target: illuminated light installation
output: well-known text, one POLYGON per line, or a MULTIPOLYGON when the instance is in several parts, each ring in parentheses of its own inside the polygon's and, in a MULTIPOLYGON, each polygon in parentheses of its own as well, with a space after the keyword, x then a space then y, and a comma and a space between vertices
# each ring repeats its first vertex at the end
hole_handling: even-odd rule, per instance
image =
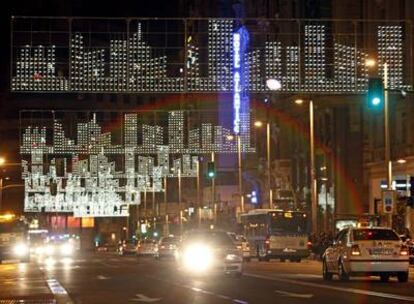
MULTIPOLYGON (((411 25, 370 24, 368 20, 360 25, 351 21, 344 23, 355 29, 351 32, 337 32, 329 29, 335 28, 335 21, 325 22, 296 20, 293 32, 280 35, 274 32, 259 33, 254 27, 255 38, 250 42, 249 51, 243 52, 243 34, 249 30, 249 24, 236 29, 237 20, 216 18, 205 20, 168 20, 177 24, 178 31, 165 31, 166 41, 176 41, 172 48, 157 40, 159 32, 151 32, 149 24, 156 24, 165 20, 135 20, 129 23, 125 18, 125 27, 116 32, 97 33, 91 32, 87 37, 84 31, 71 31, 72 27, 58 32, 66 35, 68 39, 54 41, 53 27, 49 30, 28 28, 24 31, 19 30, 27 24, 36 25, 36 18, 27 23, 27 18, 14 17, 12 23, 23 22, 13 31, 12 60, 11 91, 46 92, 62 92, 165 93, 200 92, 234 93, 234 63, 239 62, 241 68, 245 63, 246 91, 259 93, 268 92, 265 82, 268 78, 280 79, 282 86, 280 92, 309 92, 362 93, 366 91, 367 77, 365 62, 367 52, 377 54, 380 74, 384 63, 388 63, 390 89, 410 89, 412 73, 403 66, 411 66, 412 59, 409 53, 411 34, 403 30, 411 25), (358 32, 366 26, 377 30, 368 34, 377 36, 377 49, 365 49, 365 43, 357 44, 367 34, 358 32), (32 45, 30 38, 35 31, 38 45, 32 45), (233 49, 235 42, 240 47, 237 55, 233 49), (194 21, 201 26, 193 27, 194 21), (268 38, 279 37, 279 41, 268 38), (234 55, 239 56, 235 62, 234 55)), ((285 25, 283 20, 267 19, 274 29, 285 25)), ((77 18, 73 18, 67 23, 78 22, 77 18)), ((91 22, 105 22, 98 18, 91 22)), ((242 83, 244 75, 239 74, 242 83)))
MULTIPOLYGON (((249 100, 246 83, 248 84, 249 80, 245 73, 246 67, 245 59, 249 40, 249 35, 245 27, 241 26, 233 35, 233 131, 236 135, 243 133, 245 136, 245 131, 250 132, 250 118, 249 100)), ((249 64, 247 67, 250 68, 249 64)))
MULTIPOLYGON (((228 138, 232 131, 219 125, 204 123, 186 132, 184 126, 190 112, 180 111, 169 111, 168 115, 167 126, 152 125, 140 123, 138 118, 145 114, 127 113, 123 115, 123 126, 122 144, 112 144, 114 134, 103 131, 95 113, 90 119, 76 124, 75 139, 68 138, 65 133, 65 124, 59 120, 53 120, 53 129, 49 131, 46 127, 28 126, 22 130, 22 143, 20 149, 22 156, 22 176, 25 186, 25 196, 24 200, 26 212, 73 212, 76 217, 128 216, 128 205, 140 204, 141 192, 163 192, 163 177, 177 178, 179 170, 182 178, 195 178, 197 174, 198 155, 214 153, 237 153, 236 143, 228 138), (48 133, 53 135, 50 139, 46 138, 48 133), (163 130, 168 130, 165 135, 163 130)), ((255 151, 253 147, 242 145, 242 151, 248 153, 255 151)))

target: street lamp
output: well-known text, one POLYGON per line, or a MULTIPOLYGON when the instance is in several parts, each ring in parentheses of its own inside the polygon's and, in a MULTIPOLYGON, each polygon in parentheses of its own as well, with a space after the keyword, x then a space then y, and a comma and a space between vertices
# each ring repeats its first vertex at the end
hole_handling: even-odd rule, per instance
MULTIPOLYGON (((271 187, 271 181, 270 174, 271 170, 271 166, 270 135, 271 137, 270 130, 270 124, 269 109, 271 100, 266 103, 266 110, 267 108, 266 115, 266 144, 267 168, 267 184, 269 191, 269 208, 272 208, 273 204, 273 193, 271 187)), ((280 81, 276 79, 272 78, 266 81, 266 85, 268 89, 274 92, 279 91, 282 87, 282 85, 280 81)))
MULTIPOLYGON (((266 123, 266 147, 267 173, 267 183, 269 194, 269 200, 268 205, 269 203, 269 208, 272 208, 273 202, 273 193, 271 188, 270 167, 271 169, 270 149, 270 123, 268 120, 266 123)), ((264 125, 261 121, 257 121, 254 123, 255 127, 260 128, 264 125)))
MULTIPOLYGON (((310 170, 311 176, 310 180, 311 200, 311 204, 312 226, 312 232, 315 233, 317 232, 317 212, 318 208, 317 197, 317 182, 316 178, 315 159, 314 135, 314 111, 313 100, 310 99, 308 103, 309 103, 309 118, 310 140, 310 170)), ((304 99, 298 99, 294 101, 298 106, 304 103, 304 99)))
MULTIPOLYGON (((244 197, 243 193, 242 176, 242 161, 241 154, 242 150, 241 143, 241 139, 240 134, 236 134, 237 145, 238 165, 238 184, 240 200, 240 212, 243 213, 244 211, 244 197)), ((232 135, 228 135, 226 138, 230 141, 232 141, 236 138, 232 135)), ((236 210, 236 214, 237 216, 237 212, 236 210)))

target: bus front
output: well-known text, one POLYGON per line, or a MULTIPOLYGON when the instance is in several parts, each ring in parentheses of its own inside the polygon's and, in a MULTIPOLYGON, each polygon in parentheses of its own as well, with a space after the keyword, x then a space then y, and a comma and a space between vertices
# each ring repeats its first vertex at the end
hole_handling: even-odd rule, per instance
POLYGON ((307 222, 307 214, 299 211, 281 211, 271 211, 269 214, 269 236, 266 242, 267 252, 267 256, 271 258, 277 258, 284 262, 287 259, 294 262, 300 262, 302 258, 307 258, 310 254, 308 247, 307 222))
POLYGON ((0 262, 7 260, 18 260, 22 262, 29 262, 30 258, 30 252, 29 248, 27 231, 28 231, 26 223, 12 214, 0 214, 0 262))

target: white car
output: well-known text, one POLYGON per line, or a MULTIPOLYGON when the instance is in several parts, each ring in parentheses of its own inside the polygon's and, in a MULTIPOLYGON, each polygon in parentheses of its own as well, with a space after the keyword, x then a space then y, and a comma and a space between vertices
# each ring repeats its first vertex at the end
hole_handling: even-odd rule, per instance
POLYGON ((399 282, 407 282, 409 274, 409 264, 408 249, 402 242, 399 236, 391 229, 378 227, 379 228, 347 228, 339 232, 334 241, 332 246, 328 247, 323 255, 323 280, 332 280, 333 274, 337 274, 340 280, 346 281, 351 276, 379 276, 383 282, 388 281, 390 276, 396 276, 399 282))
POLYGON ((237 277, 241 276, 243 272, 243 258, 240 251, 233 242, 229 235, 225 231, 215 230, 194 230, 186 233, 183 237, 182 241, 176 251, 175 256, 178 263, 179 269, 191 275, 226 274, 233 275, 237 277))

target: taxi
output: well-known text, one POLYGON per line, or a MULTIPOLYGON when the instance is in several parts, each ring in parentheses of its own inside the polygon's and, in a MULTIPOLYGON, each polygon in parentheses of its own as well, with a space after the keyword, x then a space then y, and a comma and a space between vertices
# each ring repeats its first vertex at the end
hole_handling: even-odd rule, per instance
POLYGON ((338 275, 340 280, 346 281, 351 276, 379 276, 382 282, 387 282, 391 276, 397 277, 399 282, 407 282, 409 274, 409 256, 408 249, 394 230, 385 227, 365 228, 355 228, 349 227, 339 232, 331 246, 327 248, 323 255, 323 262, 322 271, 324 280, 331 280, 334 274, 338 275))

